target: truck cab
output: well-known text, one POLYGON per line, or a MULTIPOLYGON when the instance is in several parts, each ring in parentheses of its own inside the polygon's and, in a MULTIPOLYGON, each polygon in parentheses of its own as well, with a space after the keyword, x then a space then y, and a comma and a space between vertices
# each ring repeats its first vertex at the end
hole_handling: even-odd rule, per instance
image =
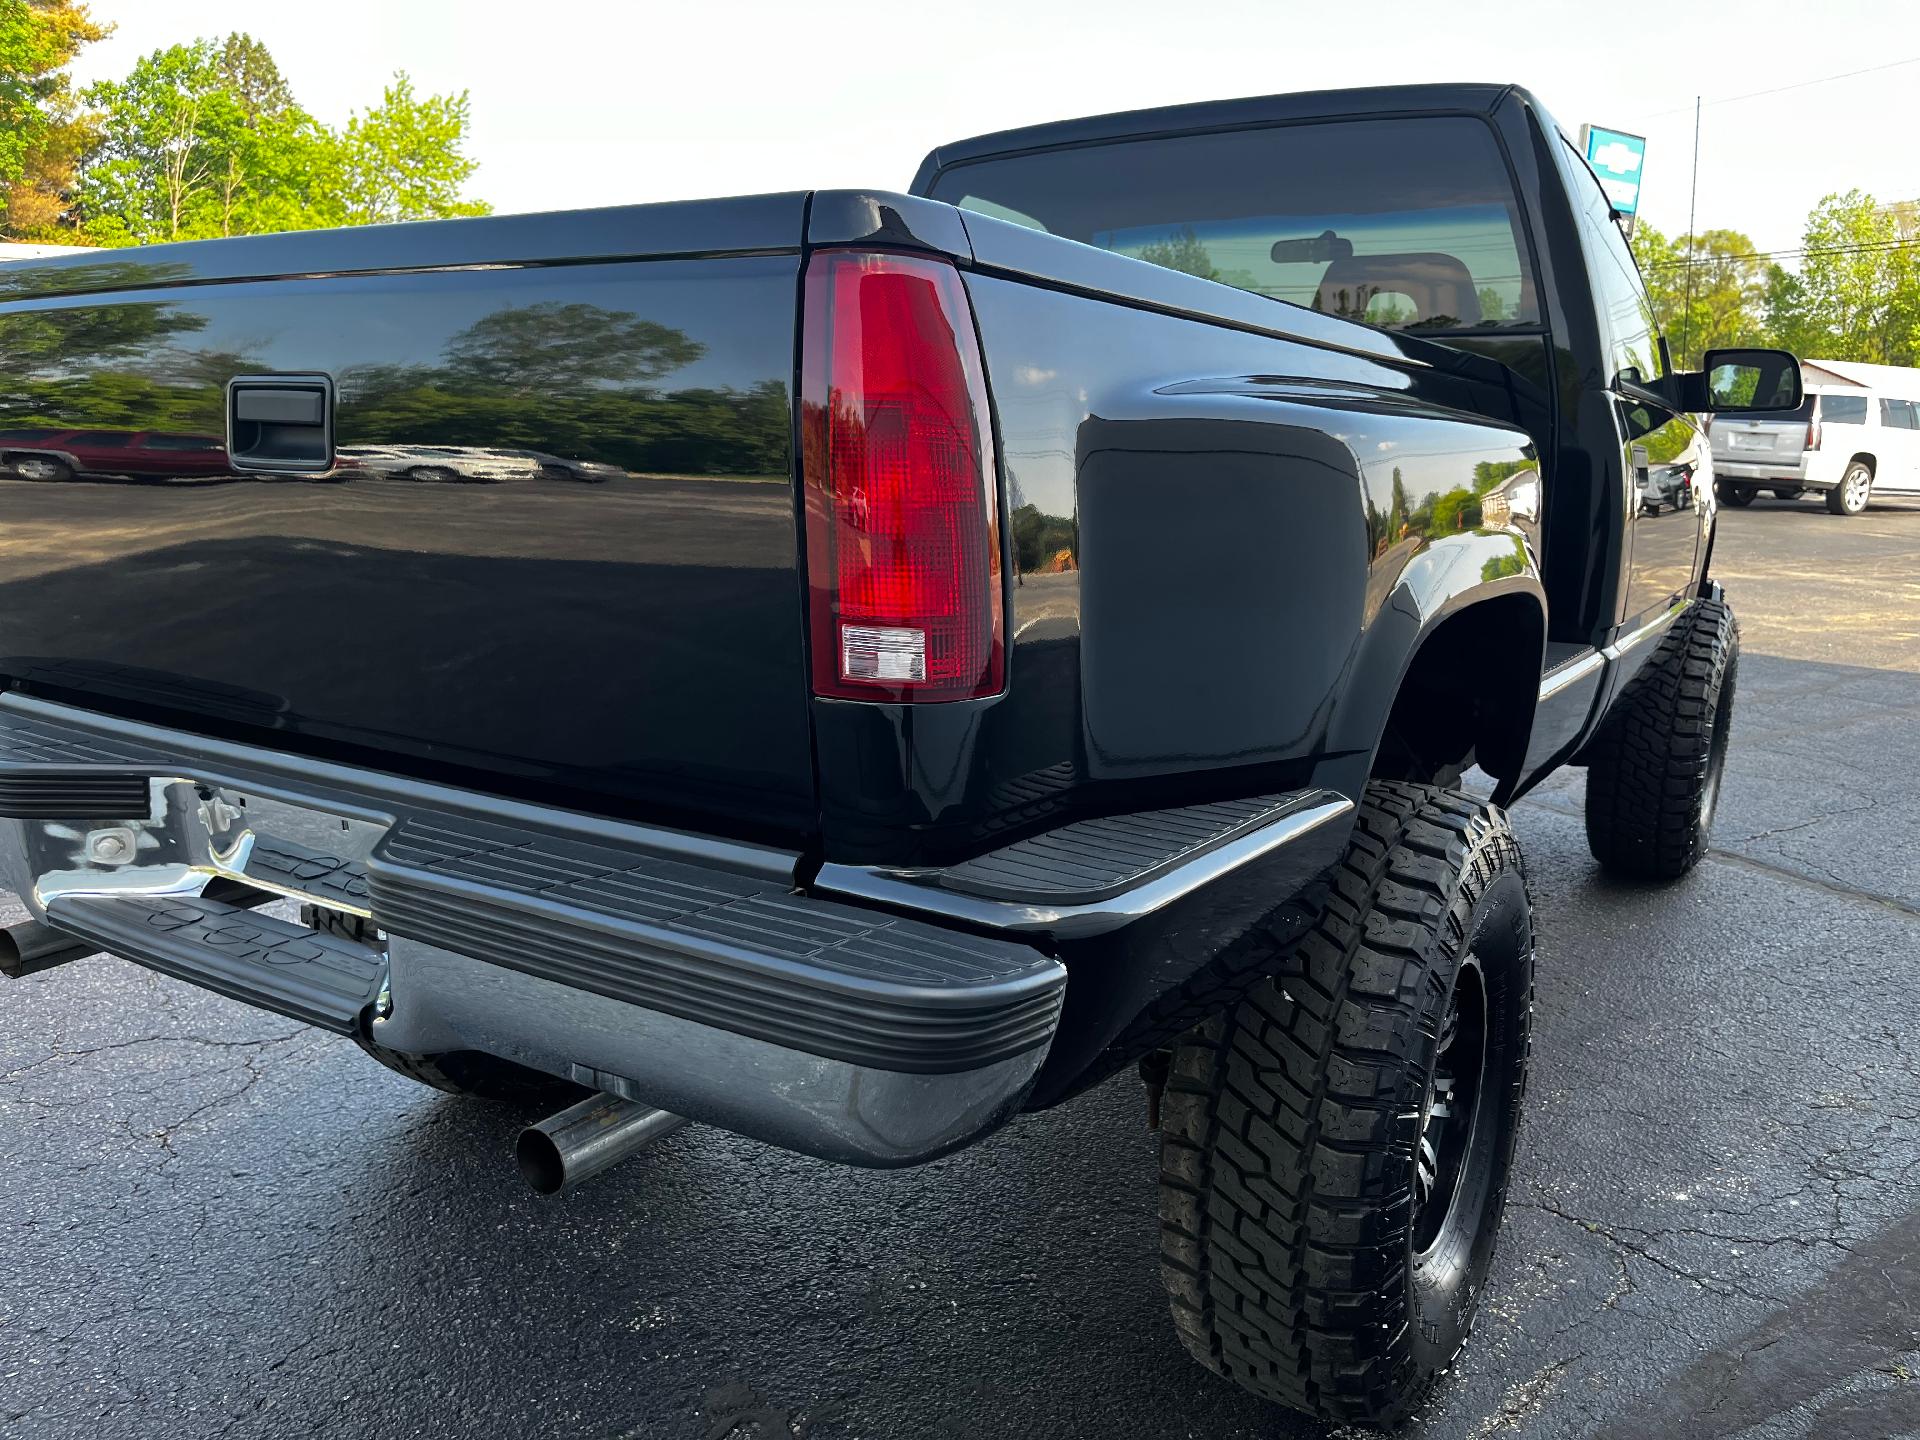
MULTIPOLYGON (((1710 548, 1712 505, 1644 514, 1638 498, 1649 471, 1704 449, 1698 421, 1660 388, 1671 369, 1635 260, 1596 176, 1539 101, 1519 86, 1446 84, 1294 94, 1067 121, 944 144, 924 160, 913 189, 973 214, 1023 225, 1497 361, 1505 369, 1513 416, 1537 445, 1544 488, 1544 581, 1548 597, 1547 670, 1552 671, 1635 635, 1703 580, 1710 548)), ((1596 677, 1555 691, 1559 704, 1579 709, 1595 700, 1596 677)))

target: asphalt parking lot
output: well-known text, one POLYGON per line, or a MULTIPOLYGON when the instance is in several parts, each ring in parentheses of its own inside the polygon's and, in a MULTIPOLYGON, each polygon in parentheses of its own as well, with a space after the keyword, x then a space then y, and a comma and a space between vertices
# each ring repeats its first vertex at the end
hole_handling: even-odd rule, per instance
MULTIPOLYGON (((0 989, 0 1435, 11 1437, 413 1436, 604 1437, 1297 1437, 1328 1433, 1263 1406, 1193 1366, 1172 1336, 1156 1274, 1154 1147, 1130 1076, 924 1170, 879 1175, 838 1169, 691 1127, 558 1203, 529 1195, 508 1155, 517 1117, 433 1094, 375 1067, 348 1043, 98 956, 0 989)), ((1533 878, 1540 946, 1535 1068, 1506 1231, 1475 1341, 1414 1434, 1427 1438, 1733 1436, 1754 1440, 1920 1435, 1920 1027, 1914 992, 1920 889, 1920 505, 1838 520, 1813 502, 1762 502, 1724 515, 1715 565, 1744 621, 1739 712, 1713 857, 1675 888, 1645 892, 1602 880, 1584 848, 1579 771, 1560 776, 1515 811, 1533 878)))

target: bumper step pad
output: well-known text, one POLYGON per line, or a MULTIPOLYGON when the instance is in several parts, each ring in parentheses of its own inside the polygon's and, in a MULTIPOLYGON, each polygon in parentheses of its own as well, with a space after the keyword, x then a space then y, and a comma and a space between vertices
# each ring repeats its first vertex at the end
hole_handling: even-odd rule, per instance
POLYGON ((368 864, 372 911, 384 930, 563 984, 824 1057, 893 1072, 950 1073, 985 1066, 1043 1045, 1053 1033, 1063 992, 1064 967, 1028 945, 945 930, 919 921, 798 895, 763 881, 585 842, 478 823, 415 819, 401 824, 377 846, 368 864))
POLYGON ((355 1032, 362 1011, 378 996, 384 973, 384 959, 370 949, 244 909, 196 897, 66 897, 55 897, 48 909, 49 923, 143 966, 261 1008, 342 1034, 355 1032))

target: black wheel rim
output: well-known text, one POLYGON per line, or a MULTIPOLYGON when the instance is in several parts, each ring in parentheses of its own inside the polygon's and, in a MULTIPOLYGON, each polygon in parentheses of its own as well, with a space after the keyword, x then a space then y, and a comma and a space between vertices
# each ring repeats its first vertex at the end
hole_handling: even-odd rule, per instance
POLYGON ((1484 976, 1477 960, 1470 956, 1462 963, 1436 1038, 1434 1062, 1421 1112, 1420 1130, 1415 1152, 1413 1246, 1416 1263, 1456 1244, 1460 1238, 1455 1232, 1474 1219, 1460 1213, 1459 1199, 1488 1097, 1485 1079, 1488 1044, 1488 1008, 1484 976))

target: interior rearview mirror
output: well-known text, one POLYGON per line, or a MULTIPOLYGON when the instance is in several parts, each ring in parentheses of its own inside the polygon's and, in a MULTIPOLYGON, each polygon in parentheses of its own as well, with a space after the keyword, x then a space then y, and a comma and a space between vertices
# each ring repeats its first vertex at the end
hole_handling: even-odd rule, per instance
POLYGON ((1352 258, 1354 251, 1353 240, 1338 235, 1329 228, 1316 237, 1277 240, 1271 245, 1270 258, 1275 263, 1327 262, 1352 258))
POLYGON ((1708 412, 1726 410, 1783 411, 1798 408, 1804 395, 1798 361, 1789 352, 1766 349, 1718 349, 1705 352, 1701 371, 1687 379, 1699 382, 1687 388, 1693 391, 1685 408, 1708 412))

